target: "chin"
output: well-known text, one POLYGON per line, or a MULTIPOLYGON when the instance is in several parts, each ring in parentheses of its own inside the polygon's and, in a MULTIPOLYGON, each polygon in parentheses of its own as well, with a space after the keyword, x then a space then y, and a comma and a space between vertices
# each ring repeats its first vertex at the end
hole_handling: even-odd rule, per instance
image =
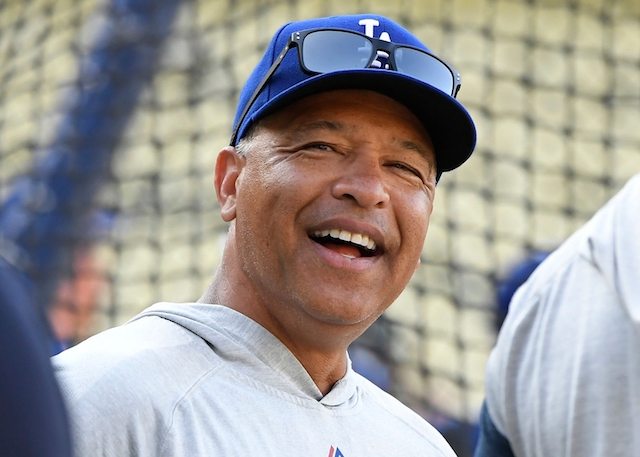
POLYGON ((362 299, 352 302, 342 300, 338 302, 330 302, 324 301, 319 307, 307 306, 305 308, 308 314, 316 320, 330 325, 339 326, 348 326, 367 327, 380 316, 384 309, 380 310, 379 308, 372 309, 362 305, 367 302, 362 299))

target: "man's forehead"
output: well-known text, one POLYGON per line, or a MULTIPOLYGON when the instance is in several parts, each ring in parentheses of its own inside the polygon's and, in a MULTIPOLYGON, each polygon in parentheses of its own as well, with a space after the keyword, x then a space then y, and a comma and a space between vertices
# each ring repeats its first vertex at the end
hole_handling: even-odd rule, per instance
MULTIPOLYGON (((345 134, 358 132, 359 122, 347 123, 340 120, 316 119, 312 119, 292 126, 291 135, 295 137, 303 137, 310 133, 327 131, 325 132, 345 133, 345 134)), ((389 129, 391 141, 406 149, 412 149, 418 152, 427 154, 428 148, 419 144, 419 142, 397 136, 395 129, 389 129)), ((429 141, 428 147, 431 146, 429 141)), ((428 136, 428 133, 424 132, 428 136)))
POLYGON ((371 112, 385 112, 394 119, 402 120, 424 129, 423 125, 414 113, 407 107, 388 96, 376 91, 364 89, 341 89, 318 92, 302 98, 280 109, 267 117, 275 117, 279 115, 298 119, 317 115, 321 118, 328 118, 332 115, 346 109, 355 110, 359 107, 367 118, 371 112))

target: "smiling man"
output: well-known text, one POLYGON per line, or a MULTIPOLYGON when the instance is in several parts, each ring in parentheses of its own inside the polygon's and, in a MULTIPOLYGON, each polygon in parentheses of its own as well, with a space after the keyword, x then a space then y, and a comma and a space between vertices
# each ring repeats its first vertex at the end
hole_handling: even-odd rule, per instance
POLYGON ((454 98, 460 86, 459 75, 406 30, 383 17, 366 15, 323 18, 289 24, 280 29, 242 91, 230 146, 219 152, 215 173, 215 186, 223 218, 230 226, 221 264, 198 304, 155 304, 125 325, 100 334, 53 359, 71 414, 77 455, 142 456, 175 455, 293 455, 343 457, 386 455, 454 456, 445 440, 416 414, 352 370, 346 348, 375 321, 403 290, 419 263, 439 176, 467 160, 475 145, 475 128, 467 112, 454 98))

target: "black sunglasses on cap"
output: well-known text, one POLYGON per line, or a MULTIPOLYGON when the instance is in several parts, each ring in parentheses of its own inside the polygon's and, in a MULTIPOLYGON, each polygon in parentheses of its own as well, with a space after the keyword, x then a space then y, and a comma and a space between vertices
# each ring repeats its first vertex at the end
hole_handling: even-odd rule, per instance
POLYGON ((299 66, 308 74, 319 74, 343 70, 373 68, 392 70, 405 74, 428 84, 455 98, 461 86, 461 77, 451 66, 436 56, 420 48, 377 39, 353 31, 338 29, 310 29, 292 33, 286 45, 264 76, 247 102, 232 134, 231 144, 235 144, 238 132, 253 104, 292 47, 298 47, 299 66))

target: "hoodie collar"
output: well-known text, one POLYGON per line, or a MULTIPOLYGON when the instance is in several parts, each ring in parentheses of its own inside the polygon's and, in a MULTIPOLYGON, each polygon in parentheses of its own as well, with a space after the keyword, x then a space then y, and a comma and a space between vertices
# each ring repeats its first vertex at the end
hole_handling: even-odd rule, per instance
POLYGON ((353 405, 357 400, 355 379, 349 358, 345 376, 337 382, 329 393, 324 397, 304 367, 281 341, 259 324, 243 314, 224 306, 194 303, 179 304, 163 302, 153 305, 131 320, 135 320, 148 316, 157 316, 173 322, 189 330, 204 339, 221 358, 233 364, 236 369, 253 378, 296 396, 310 397, 327 407, 333 407, 353 405))

